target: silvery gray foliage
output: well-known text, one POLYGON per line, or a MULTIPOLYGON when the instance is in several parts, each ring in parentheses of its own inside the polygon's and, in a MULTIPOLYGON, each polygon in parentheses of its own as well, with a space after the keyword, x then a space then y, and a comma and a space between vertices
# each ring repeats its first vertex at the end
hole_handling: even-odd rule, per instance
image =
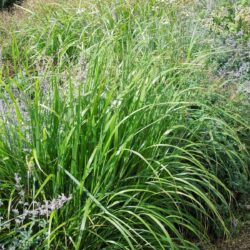
MULTIPOLYGON (((26 89, 20 89, 19 86, 25 86, 27 81, 25 70, 15 76, 15 81, 8 82, 8 86, 0 86, 0 124, 1 120, 5 125, 5 130, 6 128, 9 132, 13 126, 14 128, 19 125, 22 133, 27 142, 31 142, 30 129, 31 129, 30 120, 30 116, 28 108, 30 102, 32 104, 34 93, 34 87, 32 88, 28 87, 29 91, 24 90, 26 89), (21 124, 18 124, 17 116, 21 116, 21 124)), ((47 68, 51 63, 51 59, 47 58, 40 62, 35 64, 38 72, 39 72, 37 78, 39 79, 40 87, 40 94, 44 96, 48 95, 49 89, 49 84, 45 72, 47 68)), ((0 49, 0 72, 1 70, 1 66, 3 61, 2 57, 1 48, 0 49)), ((35 80, 31 81, 33 82, 28 82, 28 85, 35 85, 35 80)))
POLYGON ((76 74, 76 83, 82 83, 86 81, 87 73, 87 65, 85 57, 83 52, 82 52, 79 57, 78 64, 76 66, 76 70, 75 68, 76 72, 75 72, 76 74))
POLYGON ((46 97, 51 92, 50 79, 49 75, 50 71, 49 70, 51 66, 52 68, 53 62, 53 58, 49 56, 43 56, 43 57, 35 62, 35 66, 38 80, 39 80, 40 94, 46 97))
POLYGON ((60 74, 60 80, 61 84, 59 86, 59 91, 60 97, 65 100, 63 101, 66 103, 70 100, 69 95, 72 95, 72 97, 77 98, 80 96, 84 96, 85 94, 88 69, 87 64, 85 57, 83 53, 81 53, 77 62, 72 65, 72 72, 67 72, 65 71, 60 74))
MULTIPOLYGON (((84 94, 82 88, 87 78, 87 64, 84 53, 82 51, 76 64, 74 64, 73 71, 70 76, 63 71, 59 76, 61 83, 59 87, 60 93, 63 99, 70 91, 69 90, 70 86, 69 82, 72 82, 73 94, 77 98, 80 89, 80 94, 84 94)), ((37 74, 34 78, 38 79, 39 83, 39 95, 43 98, 39 101, 46 106, 49 106, 49 102, 54 99, 50 97, 53 95, 53 87, 50 82, 51 76, 51 67, 53 67, 53 58, 48 56, 44 56, 35 62, 35 66, 37 74)), ((10 83, 9 84, 9 90, 12 94, 14 98, 20 112, 21 119, 25 122, 22 125, 22 132, 28 134, 28 132, 30 129, 30 123, 29 125, 30 118, 28 110, 28 102, 32 104, 32 91, 34 92, 34 87, 27 93, 10 83)), ((4 121, 7 126, 16 126, 17 124, 16 109, 15 104, 8 92, 3 87, 0 90, 0 120, 4 121)), ((25 81, 25 72, 21 72, 23 73, 14 77, 19 81, 25 81)), ((3 60, 2 55, 2 50, 0 47, 0 71, 3 60)), ((35 84, 35 80, 28 84, 35 84)), ((28 136, 28 141, 31 139, 29 135, 24 136, 28 136)))
MULTIPOLYGON (((35 220, 34 220, 26 227, 20 227, 17 223, 16 226, 15 231, 16 233, 12 240, 8 243, 6 245, 2 245, 2 249, 6 249, 10 250, 11 249, 15 250, 18 249, 27 250, 34 249, 41 244, 43 240, 48 236, 46 235, 48 234, 44 233, 39 236, 31 238, 34 234, 35 229, 33 228, 37 227, 37 224, 35 220)), ((47 226, 48 226, 48 222, 46 222, 44 228, 47 226)), ((40 228, 38 223, 38 227, 41 229, 43 229, 41 226, 40 228)))
POLYGON ((33 209, 25 209, 23 214, 24 218, 31 216, 36 218, 42 216, 49 216, 52 211, 60 209, 64 204, 72 199, 72 196, 66 197, 62 192, 62 194, 58 196, 58 198, 50 200, 46 200, 42 205, 40 202, 33 201, 32 204, 33 209))
POLYGON ((30 119, 28 109, 26 103, 26 98, 18 88, 14 86, 10 86, 9 89, 15 101, 12 98, 8 92, 4 89, 0 89, 0 124, 2 121, 5 125, 5 129, 7 129, 8 134, 13 126, 14 129, 17 126, 19 126, 22 133, 27 142, 30 142, 30 135, 29 137, 30 125, 29 127, 30 119), (18 120, 17 118, 20 114, 21 120, 21 124, 18 124, 18 120))
POLYGON ((77 63, 74 67, 74 70, 72 75, 71 78, 73 90, 73 96, 76 97, 80 94, 81 95, 85 94, 84 93, 84 85, 87 79, 87 72, 88 72, 86 59, 84 54, 85 53, 81 52, 77 63))
POLYGON ((15 185, 16 189, 21 189, 22 187, 21 182, 21 178, 18 173, 15 173, 14 177, 15 181, 15 185))
POLYGON ((229 3, 223 1, 222 5, 212 11, 212 12, 205 21, 206 25, 204 26, 209 28, 209 32, 211 35, 212 41, 211 45, 217 53, 213 58, 213 62, 216 63, 218 75, 222 77, 227 81, 227 85, 232 84, 236 86, 239 92, 249 93, 250 69, 250 38, 249 27, 250 23, 249 14, 250 9, 243 2, 237 1, 232 1, 229 3))
POLYGON ((242 93, 242 92, 245 93, 249 94, 250 96, 250 80, 248 81, 247 81, 242 85, 238 88, 238 91, 242 93))
MULTIPOLYGON (((15 201, 15 206, 11 210, 11 219, 4 218, 0 211, 0 230, 7 230, 11 229, 15 231, 15 236, 11 242, 11 243, 5 246, 0 244, 0 249, 22 249, 26 250, 30 249, 36 245, 41 243, 47 236, 47 232, 45 232, 41 235, 37 237, 33 238, 31 237, 36 233, 37 228, 42 229, 46 228, 48 225, 48 217, 52 212, 61 208, 68 202, 72 199, 72 195, 66 196, 62 192, 58 197, 51 200, 46 200, 42 203, 34 200, 30 202, 25 201, 25 191, 21 176, 16 172, 14 176, 15 186, 14 184, 15 189, 18 194, 19 201, 15 201), (22 226, 26 224, 29 226, 22 226), (28 224, 26 222, 32 222, 28 224)), ((4 203, 0 198, 0 207, 4 205, 4 203)))
POLYGON ((24 191, 23 186, 21 183, 21 178, 18 173, 15 173, 14 180, 15 178, 15 187, 18 192, 20 199, 21 200, 17 203, 23 205, 23 209, 22 213, 18 208, 13 208, 12 210, 16 223, 19 224, 24 222, 24 220, 30 217, 37 218, 41 216, 46 216, 48 217, 52 211, 60 209, 64 204, 72 199, 72 194, 68 197, 66 197, 63 193, 56 198, 55 198, 51 200, 46 200, 42 205, 41 203, 36 201, 32 201, 31 203, 25 202, 25 189, 24 191))
MULTIPOLYGON (((26 220, 32 218, 33 220, 35 219, 39 219, 44 216, 48 217, 52 211, 60 209, 64 204, 72 199, 72 194, 68 197, 63 194, 63 193, 56 198, 55 198, 51 200, 45 200, 43 204, 39 202, 33 200, 31 203, 26 201, 25 200, 25 191, 23 185, 21 184, 21 180, 22 180, 19 174, 15 173, 14 177, 15 183, 15 188, 18 193, 19 197, 19 201, 18 201, 16 206, 11 210, 13 217, 12 221, 14 220, 16 225, 20 225, 21 224, 26 220)), ((1 215, 0 220, 0 229, 2 225, 6 228, 10 228, 10 221, 4 220, 4 219, 1 215)), ((0 198, 0 206, 3 206, 3 202, 0 198)))
MULTIPOLYGON (((250 90, 249 86, 250 78, 250 40, 244 43, 236 37, 231 36, 224 40, 217 40, 215 44, 220 46, 222 51, 224 50, 226 51, 225 56, 219 59, 220 63, 218 70, 218 74, 229 80, 231 82, 237 82, 237 86, 238 92, 243 92, 249 94, 250 90)), ((237 36, 242 36, 242 32, 238 32, 237 36)))

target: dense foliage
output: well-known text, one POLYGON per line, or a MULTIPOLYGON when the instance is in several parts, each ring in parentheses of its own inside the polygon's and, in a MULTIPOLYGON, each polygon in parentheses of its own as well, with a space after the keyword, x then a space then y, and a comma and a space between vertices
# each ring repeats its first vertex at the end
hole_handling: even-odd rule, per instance
POLYGON ((229 235, 228 226, 225 222, 226 215, 232 223, 233 217, 230 211, 233 195, 243 192, 249 184, 249 125, 245 109, 214 90, 215 81, 210 75, 208 62, 214 55, 214 51, 206 40, 207 30, 199 28, 193 5, 183 5, 182 1, 115 1, 97 1, 92 0, 82 6, 70 4, 45 6, 22 25, 17 32, 13 31, 3 47, 0 60, 0 218, 0 244, 6 248, 23 249, 104 249, 108 250, 123 249, 197 249, 201 241, 207 240, 209 233, 229 235))
POLYGON ((236 80, 238 92, 246 92, 250 95, 250 10, 249 1, 237 0, 239 1, 221 1, 217 8, 214 9, 208 21, 208 25, 214 39, 215 39, 214 46, 221 49, 222 53, 221 53, 213 58, 218 65, 219 70, 218 71, 219 75, 222 76, 228 80, 229 84, 234 84, 236 80))

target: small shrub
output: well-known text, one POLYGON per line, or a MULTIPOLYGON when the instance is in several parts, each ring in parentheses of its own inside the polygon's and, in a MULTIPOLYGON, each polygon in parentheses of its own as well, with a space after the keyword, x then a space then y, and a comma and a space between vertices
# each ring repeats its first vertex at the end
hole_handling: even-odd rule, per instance
POLYGON ((215 40, 213 45, 215 49, 220 49, 220 53, 214 58, 217 63, 218 74, 224 77, 231 82, 237 81, 237 85, 238 91, 250 93, 250 20, 250 8, 247 3, 247 1, 237 1, 235 2, 226 2, 214 10, 209 21, 209 28, 215 40))

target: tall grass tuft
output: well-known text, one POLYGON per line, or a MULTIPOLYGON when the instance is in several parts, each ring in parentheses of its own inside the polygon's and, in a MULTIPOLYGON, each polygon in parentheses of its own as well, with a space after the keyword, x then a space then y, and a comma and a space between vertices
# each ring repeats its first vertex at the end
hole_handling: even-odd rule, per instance
POLYGON ((4 61, 0 77, 2 111, 0 141, 0 213, 3 218, 0 227, 0 245, 21 249, 113 249, 198 249, 197 242, 206 240, 208 231, 216 229, 229 234, 219 207, 223 207, 223 212, 230 214, 229 207, 232 197, 232 192, 229 183, 237 175, 243 174, 248 178, 248 149, 241 139, 241 134, 248 133, 249 125, 238 114, 234 114, 221 96, 209 93, 204 57, 208 52, 192 20, 183 22, 179 17, 179 5, 162 1, 117 1, 115 5, 112 1, 90 2, 76 9, 66 5, 44 7, 44 15, 34 14, 30 23, 23 24, 23 30, 12 34, 11 44, 6 45, 3 52, 4 61))

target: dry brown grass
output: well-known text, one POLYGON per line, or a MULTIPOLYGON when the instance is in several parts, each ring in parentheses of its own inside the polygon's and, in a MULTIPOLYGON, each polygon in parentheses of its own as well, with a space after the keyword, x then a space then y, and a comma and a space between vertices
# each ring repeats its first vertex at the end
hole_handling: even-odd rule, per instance
POLYGON ((3 23, 4 24, 6 24, 9 22, 7 21, 11 21, 14 19, 19 19, 27 16, 27 14, 29 14, 33 12, 39 4, 40 5, 43 1, 41 0, 27 0, 23 2, 22 6, 16 5, 10 10, 7 10, 0 13, 1 21, 1 27, 3 23))
POLYGON ((11 29, 12 31, 15 26, 14 30, 18 30, 19 26, 21 26, 21 23, 41 9, 42 6, 50 4, 55 4, 59 2, 59 0, 46 0, 48 1, 40 0, 24 0, 22 4, 20 5, 16 5, 11 9, 0 12, 0 42, 7 38, 8 35, 11 29))

